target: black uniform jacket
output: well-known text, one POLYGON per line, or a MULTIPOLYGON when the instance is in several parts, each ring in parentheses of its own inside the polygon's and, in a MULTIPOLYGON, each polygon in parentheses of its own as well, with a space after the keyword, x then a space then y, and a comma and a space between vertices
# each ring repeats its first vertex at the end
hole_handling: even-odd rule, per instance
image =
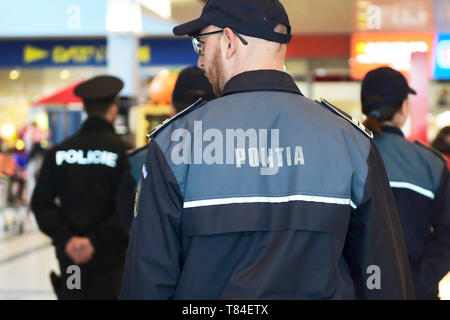
POLYGON ((384 161, 388 176, 390 185, 393 191, 404 235, 415 288, 415 298, 420 299, 436 298, 438 294, 440 280, 450 271, 450 177, 445 158, 440 155, 435 151, 423 145, 406 140, 401 130, 390 126, 382 126, 383 135, 376 135, 374 140, 384 161))
POLYGON ((63 248, 68 240, 73 236, 82 236, 89 237, 96 251, 117 246, 126 246, 128 239, 128 233, 121 223, 116 212, 114 199, 118 183, 123 171, 127 167, 126 146, 114 132, 113 126, 104 119, 97 117, 89 117, 85 122, 78 133, 51 149, 46 153, 42 168, 32 197, 31 206, 39 226, 42 231, 51 237, 56 247, 63 248))

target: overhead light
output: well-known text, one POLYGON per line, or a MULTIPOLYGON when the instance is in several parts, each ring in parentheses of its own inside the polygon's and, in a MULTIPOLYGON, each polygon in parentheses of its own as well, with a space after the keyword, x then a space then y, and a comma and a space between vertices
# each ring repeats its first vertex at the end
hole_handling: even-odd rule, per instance
POLYGON ((325 77, 327 73, 326 70, 321 68, 322 69, 317 69, 316 71, 316 75, 319 77, 325 77))
POLYGON ((3 124, 0 129, 0 133, 1 137, 5 140, 10 140, 15 134, 15 126, 12 124, 3 124))
POLYGON ((140 3, 136 0, 108 0, 107 14, 106 19, 106 28, 109 32, 126 33, 132 32, 133 33, 139 33, 142 29, 142 25, 141 8, 140 3))
POLYGON ((25 144, 23 140, 19 139, 16 143, 16 149, 20 151, 24 149, 25 148, 25 144))
POLYGON ((171 1, 169 0, 157 0, 159 1, 151 0, 139 0, 140 4, 145 8, 155 13, 165 19, 170 19, 172 15, 171 8, 171 1))
POLYGON ((17 70, 12 70, 9 74, 10 81, 11 80, 17 80, 20 76, 20 72, 17 70))
POLYGON ((45 130, 48 128, 48 117, 47 113, 43 112, 42 112, 38 114, 35 121, 40 129, 45 130))
POLYGON ((70 78, 70 72, 67 70, 62 70, 60 73, 60 77, 62 80, 66 80, 70 78))

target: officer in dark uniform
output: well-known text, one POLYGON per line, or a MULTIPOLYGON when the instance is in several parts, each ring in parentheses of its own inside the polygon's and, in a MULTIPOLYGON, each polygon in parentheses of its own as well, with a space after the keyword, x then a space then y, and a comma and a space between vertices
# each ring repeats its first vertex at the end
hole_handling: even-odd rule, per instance
POLYGON ((32 197, 31 206, 40 229, 52 239, 56 249, 56 254, 60 265, 61 277, 59 281, 52 280, 60 286, 56 288, 58 299, 117 299, 119 292, 124 259, 128 241, 128 233, 121 223, 116 212, 114 200, 116 189, 123 171, 127 165, 126 144, 115 134, 113 124, 118 113, 117 96, 123 86, 123 82, 117 78, 109 76, 99 76, 83 82, 74 89, 75 94, 83 99, 84 107, 88 117, 78 133, 52 148, 46 153, 42 168, 32 197), (79 287, 75 281, 72 265, 79 265, 80 271, 79 287))
POLYGON ((146 160, 141 170, 121 295, 125 299, 404 299, 413 297, 411 276, 400 223, 381 158, 372 140, 372 133, 356 121, 325 101, 318 103, 304 97, 290 75, 283 71, 287 43, 291 40, 289 19, 281 3, 276 0, 208 0, 200 18, 174 28, 175 35, 191 35, 199 56, 198 66, 204 70, 218 98, 211 101, 197 103, 163 124, 151 133, 146 160))
POLYGON ((417 142, 413 143, 406 140, 401 130, 409 115, 408 95, 417 93, 408 86, 407 79, 399 72, 389 67, 383 67, 371 71, 366 75, 362 83, 361 94, 362 110, 368 117, 366 124, 376 134, 374 139, 384 161, 392 190, 396 201, 404 234, 415 287, 415 298, 420 299, 436 299, 438 295, 438 286, 440 281, 450 270, 450 180, 445 158, 436 151, 417 142))

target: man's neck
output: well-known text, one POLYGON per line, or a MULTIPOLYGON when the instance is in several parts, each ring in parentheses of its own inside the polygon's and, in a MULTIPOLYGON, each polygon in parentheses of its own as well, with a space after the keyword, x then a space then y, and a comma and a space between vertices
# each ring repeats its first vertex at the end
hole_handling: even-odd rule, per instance
POLYGON ((240 68, 236 68, 235 70, 227 80, 227 82, 232 78, 235 76, 245 72, 263 70, 274 70, 284 72, 284 65, 278 65, 271 63, 272 64, 267 63, 269 64, 261 64, 253 66, 243 66, 240 68))

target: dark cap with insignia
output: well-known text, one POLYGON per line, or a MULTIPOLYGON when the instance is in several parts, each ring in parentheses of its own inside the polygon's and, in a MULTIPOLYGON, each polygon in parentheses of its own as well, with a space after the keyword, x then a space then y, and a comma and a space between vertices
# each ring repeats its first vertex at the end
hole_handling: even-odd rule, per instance
POLYGON ((292 35, 290 34, 291 28, 287 13, 279 0, 209 0, 204 7, 200 17, 199 18, 177 26, 173 29, 173 33, 179 36, 184 35, 195 36, 204 28, 210 25, 214 25, 223 28, 227 27, 238 33, 249 36, 279 43, 286 43, 290 42, 292 35), (288 34, 283 34, 273 31, 278 24, 284 24, 287 28, 288 34))
POLYGON ((388 67, 382 67, 373 70, 367 73, 362 83, 361 94, 362 109, 364 114, 383 120, 383 114, 386 113, 387 115, 391 114, 390 109, 396 110, 410 94, 416 94, 415 90, 409 87, 407 80, 400 72, 388 67))
POLYGON ((122 89, 124 85, 122 81, 119 78, 111 76, 104 75, 100 76, 97 76, 88 80, 83 82, 74 88, 74 94, 82 98, 85 103, 106 102, 113 101, 117 96, 122 89))

